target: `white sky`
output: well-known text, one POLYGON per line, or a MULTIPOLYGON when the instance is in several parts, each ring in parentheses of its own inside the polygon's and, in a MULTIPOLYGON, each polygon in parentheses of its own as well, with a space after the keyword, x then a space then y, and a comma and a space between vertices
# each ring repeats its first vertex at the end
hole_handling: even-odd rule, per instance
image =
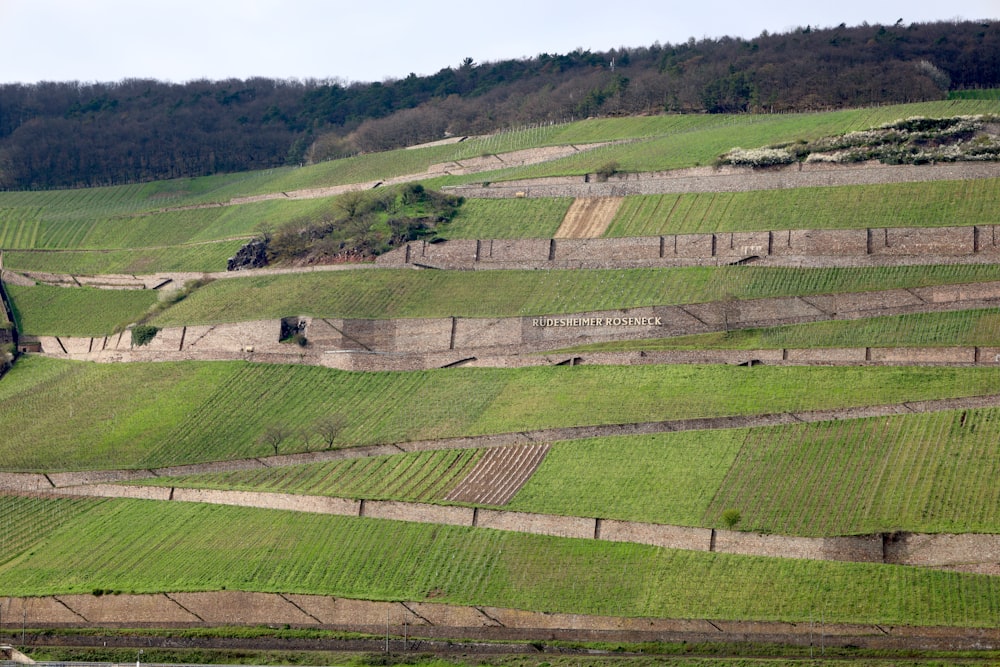
POLYGON ((1000 14, 1000 0, 841 0, 834 2, 799 0, 431 0, 111 0, 0 0, 0 82, 69 81, 115 81, 125 78, 153 78, 175 82, 246 77, 341 79, 349 81, 378 81, 414 73, 424 75, 458 64, 467 56, 481 62, 573 51, 576 47, 598 51, 619 47, 685 42, 689 37, 757 36, 764 30, 781 33, 800 26, 828 27, 840 24, 884 23, 997 18, 1000 14))

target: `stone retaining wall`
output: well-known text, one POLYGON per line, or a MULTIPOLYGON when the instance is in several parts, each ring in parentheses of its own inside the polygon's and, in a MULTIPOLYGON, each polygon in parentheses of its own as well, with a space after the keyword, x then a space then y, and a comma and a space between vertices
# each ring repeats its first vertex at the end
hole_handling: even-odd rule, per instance
POLYGON ((1000 535, 925 535, 905 533, 885 535, 813 538, 679 526, 597 518, 439 505, 398 501, 365 500, 260 492, 236 491, 98 483, 59 488, 59 494, 204 503, 469 527, 572 538, 641 543, 667 548, 770 557, 898 564, 946 568, 955 566, 976 565, 1000 569, 1000 535))
POLYGON ((889 259, 912 258, 913 262, 930 263, 930 258, 943 262, 953 262, 960 258, 980 257, 982 261, 994 261, 1000 254, 1000 241, 995 224, 971 227, 839 229, 835 230, 795 230, 672 235, 645 237, 574 239, 455 240, 433 243, 422 241, 411 242, 378 257, 375 264, 385 267, 415 267, 476 270, 501 269, 565 269, 578 268, 601 269, 731 264, 751 259, 762 264, 823 259, 828 264, 837 264, 844 258, 863 258, 870 264, 889 259))
POLYGON ((793 188, 937 181, 942 180, 964 180, 1000 177, 1000 164, 984 162, 961 162, 932 165, 888 165, 869 162, 853 164, 798 163, 784 167, 757 169, 726 166, 719 168, 705 167, 658 172, 616 174, 603 181, 592 175, 577 177, 556 177, 497 182, 485 187, 474 184, 445 188, 451 192, 472 198, 550 197, 595 197, 712 192, 739 192, 793 188))
POLYGON ((814 646, 822 636, 822 645, 863 647, 872 649, 983 650, 1000 648, 1000 630, 993 628, 927 627, 685 619, 639 618, 531 611, 484 606, 467 606, 429 602, 381 602, 316 595, 226 591, 167 594, 71 595, 30 598, 5 598, 0 601, 0 618, 5 619, 3 630, 13 632, 23 622, 32 627, 201 627, 214 625, 319 627, 384 636, 389 623, 392 651, 403 649, 403 636, 449 639, 460 637, 476 640, 511 640, 733 642, 739 641, 814 646))

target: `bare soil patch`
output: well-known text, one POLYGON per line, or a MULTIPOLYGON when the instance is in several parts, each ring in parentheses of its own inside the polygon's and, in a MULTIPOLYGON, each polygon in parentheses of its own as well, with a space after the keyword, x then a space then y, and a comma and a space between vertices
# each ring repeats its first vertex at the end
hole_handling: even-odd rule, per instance
POLYGON ((536 445, 525 445, 509 446, 491 449, 485 454, 462 482, 446 496, 446 500, 493 505, 506 505, 533 474, 550 448, 548 443, 536 445))
POLYGON ((601 237, 610 225, 623 200, 621 197, 581 197, 574 200, 555 235, 555 238, 596 238, 601 237))

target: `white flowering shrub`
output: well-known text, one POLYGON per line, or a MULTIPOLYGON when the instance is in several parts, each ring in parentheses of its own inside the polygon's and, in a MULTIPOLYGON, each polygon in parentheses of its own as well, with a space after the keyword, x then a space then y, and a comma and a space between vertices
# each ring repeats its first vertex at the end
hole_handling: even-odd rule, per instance
POLYGON ((722 163, 736 166, 767 167, 789 164, 796 161, 795 156, 785 148, 770 148, 744 149, 736 147, 721 157, 722 163))
POLYGON ((976 115, 945 118, 930 118, 917 116, 886 123, 878 127, 820 139, 807 144, 803 142, 789 146, 782 145, 755 149, 735 148, 720 157, 718 163, 738 166, 765 167, 788 164, 799 160, 809 163, 848 163, 877 160, 887 164, 921 164, 940 162, 1000 160, 1000 115, 976 115))

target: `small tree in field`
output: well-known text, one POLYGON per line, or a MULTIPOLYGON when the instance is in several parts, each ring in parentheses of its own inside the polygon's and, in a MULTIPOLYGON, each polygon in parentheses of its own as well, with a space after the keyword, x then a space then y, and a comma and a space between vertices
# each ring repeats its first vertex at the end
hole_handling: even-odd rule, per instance
POLYGON ((742 517, 740 511, 734 508, 730 508, 725 510, 722 514, 722 519, 727 528, 732 529, 741 521, 742 517))
POLYGON ((327 449, 331 449, 339 434, 343 429, 345 425, 345 420, 340 414, 328 414, 317 419, 313 424, 313 430, 321 439, 326 445, 327 449))
POLYGON ((291 430, 285 423, 278 422, 268 425, 258 438, 258 443, 271 447, 274 451, 274 455, 278 455, 281 443, 293 434, 291 430))

